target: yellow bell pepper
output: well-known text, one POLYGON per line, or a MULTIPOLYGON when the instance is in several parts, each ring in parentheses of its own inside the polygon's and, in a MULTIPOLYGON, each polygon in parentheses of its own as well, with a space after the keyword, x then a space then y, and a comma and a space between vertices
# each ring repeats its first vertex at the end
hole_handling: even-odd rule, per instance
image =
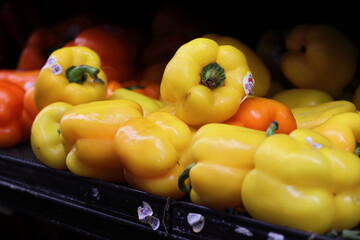
MULTIPOLYGON (((253 160, 255 152, 258 147, 266 137, 266 132, 243 127, 219 123, 210 123, 203 126, 196 131, 186 155, 187 163, 192 163, 183 172, 179 178, 179 188, 183 191, 190 194, 190 198, 193 203, 216 209, 234 208, 239 210, 243 209, 241 195, 242 184, 243 180, 247 174, 254 166, 253 160), (188 178, 190 179, 191 188, 183 182, 188 178)), ((269 130, 274 131, 273 124, 269 130)))
POLYGON ((105 75, 101 69, 101 60, 98 54, 87 47, 76 46, 74 47, 64 47, 54 51, 49 57, 46 63, 41 70, 35 85, 35 90, 34 94, 36 106, 40 109, 44 108, 47 105, 54 102, 65 102, 74 105, 101 100, 105 100, 107 92, 107 80, 105 75))
POLYGON ((232 37, 227 36, 223 36, 216 34, 206 34, 201 37, 212 39, 216 41, 220 45, 231 45, 237 48, 242 51, 246 58, 249 67, 253 75, 254 79, 256 79, 256 84, 251 91, 253 95, 261 97, 266 95, 269 91, 271 82, 271 78, 269 69, 261 59, 256 53, 255 51, 245 44, 237 39, 232 37))
POLYGON ((322 124, 315 127, 312 129, 322 134, 328 138, 332 141, 334 145, 347 151, 354 153, 358 152, 359 148, 357 151, 358 146, 357 146, 360 141, 360 114, 356 112, 343 112, 345 113, 340 113, 332 117, 326 121, 322 124))
POLYGON ((164 103, 159 100, 153 98, 137 92, 130 90, 126 88, 119 88, 113 92, 110 98, 110 100, 119 99, 126 99, 135 101, 139 103, 143 109, 143 113, 145 117, 146 116, 150 113, 158 110, 164 106, 164 103))
POLYGON ((338 100, 329 102, 321 103, 314 106, 300 107, 292 108, 291 110, 296 120, 298 128, 312 128, 317 126, 323 123, 329 119, 333 116, 340 113, 347 112, 356 112, 356 107, 352 102, 345 100, 338 100))
POLYGON ((121 182, 125 181, 123 173, 123 166, 122 162, 115 153, 113 140, 119 127, 122 123, 134 118, 142 118, 143 114, 141 106, 136 102, 129 100, 121 99, 119 100, 112 100, 96 101, 77 105, 73 107, 63 115, 60 122, 60 126, 63 144, 67 150, 66 161, 66 165, 71 172, 77 175, 105 180, 112 181, 121 182))
POLYGON ((299 88, 309 88, 322 90, 328 92, 332 97, 337 98, 340 96, 345 86, 348 85, 355 75, 357 64, 358 50, 356 44, 347 36, 336 27, 326 24, 317 24, 313 25, 307 24, 299 24, 292 29, 288 34, 286 38, 286 43, 287 51, 281 56, 280 63, 281 70, 286 78, 294 85, 299 88))
POLYGON ((61 142, 60 132, 60 119, 68 110, 72 108, 72 105, 62 102, 55 102, 57 103, 52 103, 43 108, 37 115, 32 125, 30 141, 32 150, 39 161, 52 168, 61 169, 67 169, 65 161, 66 155, 65 150, 61 142))
POLYGON ((294 88, 290 89, 286 89, 276 93, 271 98, 280 102, 281 102, 291 108, 313 106, 318 105, 318 104, 327 102, 334 101, 333 97, 331 95, 324 91, 316 89, 307 89, 297 88, 294 88))
POLYGON ((242 198, 246 211, 254 218, 274 224, 321 234, 331 230, 341 231, 355 227, 360 221, 360 161, 356 155, 342 149, 334 147, 329 139, 311 129, 297 129, 288 135, 282 134, 277 134, 267 137, 258 148, 254 156, 255 168, 245 176, 242 188, 242 198))
POLYGON ((160 87, 161 100, 174 104, 176 116, 189 125, 197 127, 207 123, 224 121, 231 117, 237 110, 240 104, 247 96, 255 83, 247 63, 245 55, 235 47, 228 45, 220 46, 213 40, 206 38, 197 38, 181 46, 167 65, 164 71, 160 87))
POLYGON ((177 180, 179 175, 185 167, 180 160, 182 154, 190 143, 193 132, 185 123, 171 113, 165 112, 154 112, 145 117, 139 118, 133 118, 122 123, 119 127, 114 140, 115 153, 122 162, 126 181, 133 187, 143 191, 161 196, 177 199, 184 195, 177 187, 177 180))

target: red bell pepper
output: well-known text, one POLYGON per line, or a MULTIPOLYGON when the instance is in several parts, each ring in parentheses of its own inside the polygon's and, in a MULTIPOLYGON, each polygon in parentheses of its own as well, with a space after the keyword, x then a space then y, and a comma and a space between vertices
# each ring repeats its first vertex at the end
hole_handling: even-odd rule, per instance
POLYGON ((17 65, 17 69, 22 70, 28 70, 41 69, 44 65, 48 57, 53 51, 62 46, 69 41, 74 39, 81 31, 92 26, 95 21, 90 16, 84 15, 76 15, 66 19, 50 27, 37 28, 32 31, 27 40, 26 44, 22 50, 19 57, 17 65))
POLYGON ((101 24, 84 30, 78 34, 74 40, 67 43, 65 46, 85 46, 93 50, 100 56, 102 63, 102 69, 106 75, 109 82, 113 80, 121 82, 130 78, 134 75, 135 69, 135 44, 131 41, 131 37, 125 29, 117 25, 111 24, 101 24))
POLYGON ((46 61, 49 54, 52 50, 57 44, 58 40, 54 32, 47 28, 38 28, 31 33, 25 46, 22 50, 17 64, 17 69, 24 70, 28 70, 39 69, 43 67, 46 61))

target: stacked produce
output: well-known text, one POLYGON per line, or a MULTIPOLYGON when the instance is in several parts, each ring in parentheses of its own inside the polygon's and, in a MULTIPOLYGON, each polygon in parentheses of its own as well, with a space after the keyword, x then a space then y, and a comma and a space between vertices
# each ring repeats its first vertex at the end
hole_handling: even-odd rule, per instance
POLYGON ((296 26, 280 38, 285 43, 286 51, 274 55, 275 47, 267 50, 262 46, 264 39, 260 39, 258 49, 252 49, 238 39, 213 33, 198 32, 180 37, 174 33, 169 36, 159 30, 147 46, 129 30, 115 24, 86 24, 70 40, 53 29, 37 29, 29 38, 29 42, 19 58, 18 68, 0 70, 0 148, 14 147, 21 143, 29 143, 36 157, 48 167, 69 171, 80 176, 127 184, 136 189, 176 200, 188 196, 193 203, 221 210, 229 208, 247 212, 253 218, 288 227, 323 234, 332 230, 340 231, 353 228, 360 223, 360 163, 359 159, 360 125, 360 90, 349 92, 347 87, 359 84, 354 81, 357 68, 357 47, 348 37, 334 27, 326 24, 296 26), (40 36, 46 36, 49 46, 37 46, 40 36), (169 52, 158 47, 173 39, 169 52), (46 58, 44 48, 55 48, 46 58))

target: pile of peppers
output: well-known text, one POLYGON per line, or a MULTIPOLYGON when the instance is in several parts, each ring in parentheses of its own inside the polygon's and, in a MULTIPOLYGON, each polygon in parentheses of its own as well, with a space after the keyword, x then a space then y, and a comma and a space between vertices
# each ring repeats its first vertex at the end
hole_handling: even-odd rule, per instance
MULTIPOLYGON (((139 57, 133 40, 122 27, 110 24, 90 25, 85 26, 68 42, 54 41, 54 29, 44 29, 35 32, 28 46, 34 47, 39 39, 38 34, 46 34, 53 46, 44 46, 40 49, 57 46, 46 59, 41 55, 34 56, 33 68, 27 59, 37 48, 22 53, 19 65, 24 69, 0 70, 0 148, 7 148, 28 142, 37 159, 50 168, 69 171, 79 176, 126 184, 136 189, 175 200, 188 196, 192 203, 219 210, 232 209, 248 213, 251 217, 274 224, 321 234, 355 228, 360 222, 360 118, 357 101, 339 98, 339 90, 354 77, 355 48, 344 35, 328 26, 300 26, 291 31, 287 43, 289 50, 281 59, 281 66, 296 85, 299 81, 290 69, 296 66, 290 51, 295 51, 296 36, 302 34, 314 36, 312 45, 318 46, 323 55, 329 56, 328 66, 332 67, 335 61, 330 54, 326 54, 332 43, 323 44, 325 33, 331 33, 349 46, 335 49, 347 57, 351 69, 342 68, 343 84, 335 89, 332 85, 319 88, 309 85, 281 90, 270 96, 272 80, 270 70, 257 53, 235 38, 213 34, 204 34, 181 45, 171 59, 149 64, 137 71, 135 63, 139 57)), ((318 75, 327 69, 310 69, 318 75)), ((309 51, 315 51, 309 43, 309 51)))

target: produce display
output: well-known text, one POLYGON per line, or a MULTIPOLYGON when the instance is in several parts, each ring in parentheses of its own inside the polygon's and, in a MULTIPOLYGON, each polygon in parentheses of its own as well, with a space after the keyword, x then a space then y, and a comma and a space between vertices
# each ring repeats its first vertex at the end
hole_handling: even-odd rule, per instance
POLYGON ((161 16, 154 18, 152 39, 146 41, 142 32, 111 22, 102 22, 82 16, 71 18, 48 28, 37 28, 30 33, 16 62, 16 69, 0 68, 0 148, 10 148, 24 143, 29 144, 36 158, 49 168, 68 171, 79 176, 122 184, 150 194, 181 201, 187 196, 192 203, 218 210, 232 209, 249 214, 252 218, 293 229, 320 234, 354 229, 360 222, 360 85, 357 81, 358 48, 352 39, 335 26, 328 24, 296 24, 288 32, 265 33, 256 47, 249 46, 242 39, 203 28, 199 21, 190 28, 186 20, 177 22, 180 32, 166 34, 174 27, 158 24, 171 16, 173 8, 164 8, 161 16), (265 38, 284 43, 284 51, 276 51, 275 45, 264 47, 265 38))

